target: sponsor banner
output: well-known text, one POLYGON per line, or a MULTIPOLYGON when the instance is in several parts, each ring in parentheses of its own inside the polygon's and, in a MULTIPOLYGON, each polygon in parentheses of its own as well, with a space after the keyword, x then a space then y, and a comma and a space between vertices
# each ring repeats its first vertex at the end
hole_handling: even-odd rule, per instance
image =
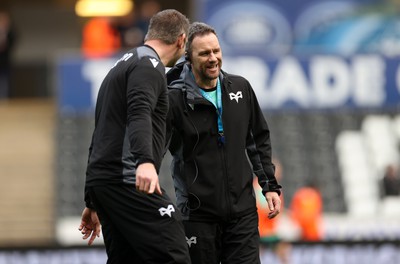
MULTIPOLYGON (((263 109, 304 109, 370 108, 395 107, 400 106, 400 61, 375 54, 357 54, 350 56, 318 54, 307 56, 286 55, 273 59, 267 57, 248 55, 224 56, 223 69, 231 73, 240 74, 248 79, 256 92, 260 104, 263 109)), ((118 59, 112 58, 97 60, 86 60, 79 58, 67 58, 58 62, 58 95, 60 111, 63 113, 93 111, 97 96, 98 90, 104 77, 118 59)))
MULTIPOLYGON (((280 252, 280 257, 268 247, 262 247, 260 254, 261 263, 281 263, 281 258, 284 257, 292 264, 357 264, 396 264, 400 263, 400 252, 399 244, 378 242, 380 243, 367 243, 353 244, 349 243, 335 244, 324 243, 287 245, 285 249, 285 257, 280 252)), ((22 249, 0 249, 0 264, 35 264, 39 263, 48 264, 92 264, 107 263, 107 258, 105 248, 99 247, 87 247, 64 248, 22 249)))
POLYGON ((256 92, 261 107, 265 109, 327 109, 350 108, 369 108, 395 107, 400 105, 400 75, 399 60, 389 59, 377 54, 359 54, 349 57, 345 57, 337 55, 321 55, 306 57, 297 57, 290 54, 273 60, 254 56, 225 56, 223 68, 229 72, 241 75, 248 79, 256 92))
POLYGON ((267 109, 333 109, 346 107, 357 108, 398 107, 400 100, 398 59, 400 55, 400 29, 400 17, 390 10, 396 10, 399 4, 393 1, 363 0, 306 0, 298 1, 284 0, 280 1, 264 0, 221 0, 217 1, 203 0, 199 8, 199 18, 214 27, 218 34, 224 57, 224 69, 247 77, 256 90, 261 106, 267 109))
MULTIPOLYGON (((277 1, 267 0, 202 0, 196 2, 196 15, 199 19, 213 26, 217 30, 224 57, 223 69, 247 77, 256 91, 263 109, 317 109, 397 107, 400 103, 400 75, 399 71, 400 41, 400 18, 394 10, 398 10, 400 4, 395 1, 365 0, 304 0, 300 1, 286 0, 277 1)), ((117 58, 94 60, 67 57, 58 61, 57 68, 59 75, 58 83, 60 108, 61 112, 92 111, 101 82, 107 72, 114 64, 117 58)))
POLYGON ((357 53, 376 52, 392 57, 400 55, 400 48, 397 44, 400 39, 400 30, 398 26, 400 19, 397 13, 392 11, 399 9, 399 4, 395 1, 365 0, 303 0, 299 1, 283 0, 279 1, 265 0, 250 0, 246 1, 234 0, 221 0, 215 1, 203 0, 198 8, 200 20, 212 25, 217 31, 223 51, 230 54, 244 53, 248 54, 255 53, 259 55, 279 56, 291 53, 319 53, 324 52, 345 55, 357 53))
POLYGON ((42 248, 38 249, 32 248, 20 248, 0 249, 0 264, 70 264, 92 264, 107 263, 107 255, 104 247, 93 247, 86 246, 88 247, 61 248, 63 247, 53 248, 42 248))

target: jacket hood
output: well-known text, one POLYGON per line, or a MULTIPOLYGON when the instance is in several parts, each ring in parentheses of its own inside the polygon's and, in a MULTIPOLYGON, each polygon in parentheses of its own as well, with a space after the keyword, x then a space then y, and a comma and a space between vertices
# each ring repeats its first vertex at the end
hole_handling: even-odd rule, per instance
POLYGON ((187 62, 185 61, 181 61, 183 62, 180 62, 175 65, 166 73, 168 87, 172 82, 180 78, 180 76, 182 72, 184 66, 187 62))

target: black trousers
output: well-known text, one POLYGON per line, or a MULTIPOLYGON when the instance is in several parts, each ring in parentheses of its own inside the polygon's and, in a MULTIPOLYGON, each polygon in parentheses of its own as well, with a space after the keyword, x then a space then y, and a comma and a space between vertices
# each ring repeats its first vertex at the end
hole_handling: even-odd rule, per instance
POLYGON ((156 194, 149 195, 136 191, 135 186, 121 185, 109 185, 105 186, 91 187, 88 192, 93 202, 102 225, 102 230, 108 258, 107 264, 139 264, 143 263, 156 264, 191 264, 187 244, 185 240, 184 229, 180 213, 175 207, 168 196, 164 192, 163 196, 156 194))
POLYGON ((255 211, 242 217, 225 222, 204 222, 184 221, 186 237, 189 248, 192 264, 260 264, 259 248, 260 238, 258 228, 258 213, 255 211))

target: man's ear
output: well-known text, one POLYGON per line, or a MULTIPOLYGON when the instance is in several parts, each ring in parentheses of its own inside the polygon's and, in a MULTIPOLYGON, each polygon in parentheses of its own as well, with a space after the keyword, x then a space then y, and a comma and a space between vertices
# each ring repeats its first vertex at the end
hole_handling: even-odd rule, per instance
POLYGON ((183 49, 185 47, 186 41, 185 42, 186 38, 186 34, 184 33, 183 33, 178 37, 177 44, 177 45, 179 49, 183 49))

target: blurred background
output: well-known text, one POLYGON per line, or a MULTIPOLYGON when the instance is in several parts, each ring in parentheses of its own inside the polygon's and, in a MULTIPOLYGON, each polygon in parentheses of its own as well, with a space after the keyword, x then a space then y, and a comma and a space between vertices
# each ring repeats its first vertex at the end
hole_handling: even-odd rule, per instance
MULTIPOLYGON (((264 220, 265 204, 259 198, 262 263, 400 263, 400 60, 400 0, 246 0, 133 0, 0 0, 0 263, 105 263, 105 254, 101 238, 92 248, 86 245, 77 229, 83 207, 83 188, 89 144, 94 125, 94 106, 99 86, 107 71, 126 50, 141 44, 151 15, 162 9, 175 8, 188 16, 191 21, 204 21, 217 29, 223 52, 223 70, 245 76, 252 84, 271 130, 274 163, 277 167, 277 176, 284 187, 283 192, 284 210, 275 221, 264 220)), ((165 190, 174 198, 174 193, 169 170, 170 155, 166 155, 159 178, 165 190)))

